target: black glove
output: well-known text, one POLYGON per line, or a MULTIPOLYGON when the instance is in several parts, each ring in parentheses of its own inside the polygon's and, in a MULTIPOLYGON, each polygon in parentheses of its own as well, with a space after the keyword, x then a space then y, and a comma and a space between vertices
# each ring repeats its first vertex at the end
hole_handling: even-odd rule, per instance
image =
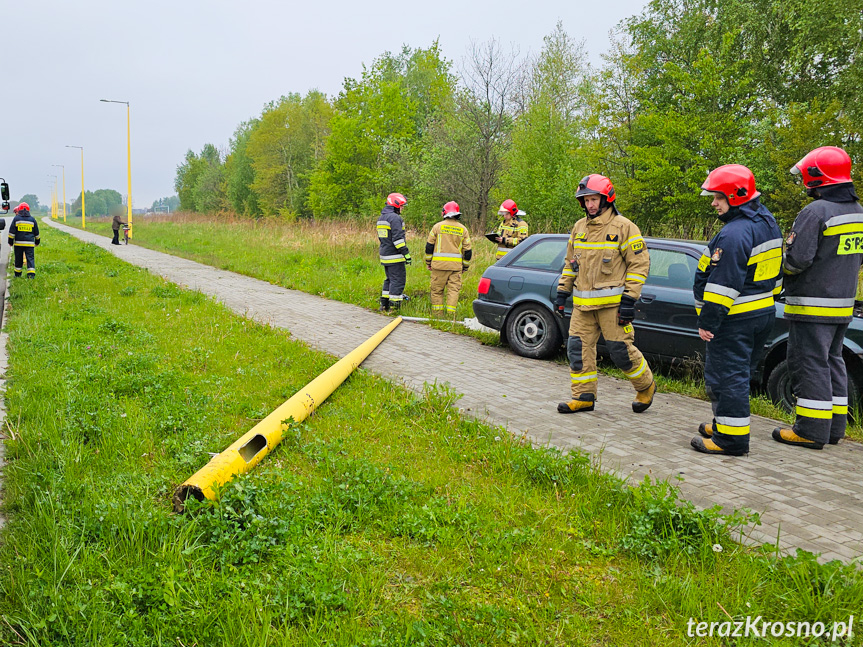
POLYGON ((565 304, 567 299, 570 295, 564 292, 557 292, 555 303, 555 314, 562 318, 565 318, 565 304))
POLYGON ((411 265, 412 263, 412 258, 410 254, 411 253, 406 253, 404 256, 405 261, 407 265, 411 265))
POLYGON ((629 324, 635 319, 635 299, 625 294, 621 296, 621 301, 618 314, 618 324, 622 326, 629 324))

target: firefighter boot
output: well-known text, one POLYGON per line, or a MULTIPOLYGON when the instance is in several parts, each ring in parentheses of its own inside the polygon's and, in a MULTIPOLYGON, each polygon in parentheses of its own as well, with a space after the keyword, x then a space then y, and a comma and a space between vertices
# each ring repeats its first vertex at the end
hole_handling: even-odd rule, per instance
POLYGON ((714 432, 712 423, 701 423, 698 428, 698 432, 702 437, 707 438, 711 438, 714 432))
POLYGON ((595 395, 590 393, 582 393, 577 400, 572 400, 568 402, 562 402, 558 404, 557 409, 558 413, 571 413, 593 411, 595 403, 595 395))
POLYGON ((379 301, 380 305, 378 311, 381 312, 389 312, 390 306, 390 302, 389 298, 384 297, 380 297, 379 301))
POLYGON ((692 448, 699 452, 707 454, 715 454, 733 456, 742 456, 749 452, 740 451, 734 452, 726 450, 720 447, 710 438, 704 439, 699 436, 694 436, 690 442, 692 448))
POLYGON ((778 427, 773 430, 772 435, 773 439, 781 443, 796 446, 800 446, 812 449, 821 450, 824 445, 823 443, 812 441, 797 435, 793 429, 778 427))
POLYGON ((632 410, 636 413, 640 413, 646 411, 652 404, 656 390, 656 385, 654 380, 648 388, 642 391, 637 391, 635 401, 632 402, 632 410))

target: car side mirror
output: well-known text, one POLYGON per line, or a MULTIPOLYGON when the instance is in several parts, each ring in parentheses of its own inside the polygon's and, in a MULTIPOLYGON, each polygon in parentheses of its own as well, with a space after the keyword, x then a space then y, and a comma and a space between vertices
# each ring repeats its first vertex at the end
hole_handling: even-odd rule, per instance
POLYGON ((2 211, 4 214, 9 212, 10 207, 10 203, 7 201, 3 201, 0 205, 1 208, 2 206, 2 211))
POLYGON ((9 185, 3 180, 0 184, 0 200, 2 200, 4 204, 6 209, 8 209, 8 202, 10 198, 9 185))

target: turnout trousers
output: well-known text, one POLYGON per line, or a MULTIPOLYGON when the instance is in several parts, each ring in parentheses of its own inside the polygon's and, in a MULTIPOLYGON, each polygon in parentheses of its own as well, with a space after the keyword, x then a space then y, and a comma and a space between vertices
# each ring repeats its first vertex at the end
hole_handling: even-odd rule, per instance
POLYGON ((455 270, 440 270, 432 269, 431 274, 430 297, 432 314, 436 314, 441 313, 444 309, 444 292, 446 292, 446 312, 454 315, 456 312, 458 297, 462 282, 462 273, 461 269, 455 270))
POLYGON ((390 302, 399 303, 403 301, 406 282, 406 266, 405 262, 383 264, 386 276, 382 288, 381 298, 390 302))
POLYGON ((775 321, 775 312, 773 308, 756 317, 748 317, 741 320, 726 316, 714 338, 707 343, 704 370, 706 390, 711 402, 714 417, 712 439, 720 448, 732 452, 749 452, 750 428, 750 384, 759 364, 763 349, 775 321))
POLYGON ((595 399, 597 389, 596 347, 600 334, 604 337, 609 354, 614 363, 631 382, 636 391, 643 391, 649 387, 653 381, 653 374, 642 354, 634 344, 634 331, 631 323, 624 326, 618 325, 618 306, 586 311, 573 309, 567 343, 567 354, 570 366, 572 398, 577 401, 582 394, 593 394, 595 399))
POLYGON ((26 257, 27 272, 28 278, 34 278, 36 273, 35 260, 35 248, 32 246, 26 246, 14 245, 14 276, 18 277, 22 276, 26 257))
POLYGON ((793 430, 800 437, 820 443, 837 442, 845 436, 848 407, 847 375, 845 363, 842 355, 843 343, 848 324, 830 324, 791 320, 789 324, 789 341, 787 349, 787 358, 791 381, 792 391, 797 400, 795 409, 796 419, 793 430))

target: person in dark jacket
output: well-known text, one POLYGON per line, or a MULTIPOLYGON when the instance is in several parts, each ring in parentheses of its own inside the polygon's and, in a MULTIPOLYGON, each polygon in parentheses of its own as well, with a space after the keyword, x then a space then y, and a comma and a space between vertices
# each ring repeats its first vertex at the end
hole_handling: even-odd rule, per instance
POLYGON ((787 357, 793 393, 796 397, 796 420, 792 428, 776 427, 772 437, 780 443, 820 450, 826 444, 837 444, 845 435, 848 405, 847 374, 842 352, 845 333, 852 318, 863 249, 863 211, 851 179, 851 159, 842 148, 827 146, 812 150, 791 169, 792 173, 800 175, 809 195, 815 199, 799 213, 786 240, 786 254, 783 266, 785 289, 785 317, 789 322, 789 339, 787 357))
POLYGON ((404 222, 400 214, 402 209, 406 204, 406 199, 401 193, 391 193, 387 198, 386 203, 377 221, 376 226, 380 246, 379 251, 380 262, 384 269, 386 277, 383 283, 379 311, 389 311, 391 305, 396 311, 407 298, 404 294, 404 290, 406 283, 406 266, 413 262, 406 243, 406 233, 404 227, 404 222))
POLYGON ((33 217, 31 216, 28 203, 22 202, 13 209, 14 216, 8 232, 8 243, 14 250, 14 277, 22 276, 25 259, 27 268, 27 279, 35 278, 36 271, 35 262, 35 247, 40 244, 40 237, 38 225, 33 217))
POLYGON ((699 335, 707 344, 704 372, 706 389, 712 404, 714 416, 710 423, 702 423, 690 446, 701 453, 739 456, 748 453, 750 428, 750 384, 775 318, 774 296, 782 264, 782 243, 781 232, 772 214, 760 201, 752 172, 745 166, 733 164, 719 167, 710 173, 702 188, 702 195, 713 196, 713 206, 725 224, 719 233, 710 241, 700 260, 693 287, 698 315, 699 335))
POLYGON ((126 225, 129 223, 127 221, 122 219, 121 215, 119 213, 115 213, 113 217, 112 223, 113 237, 111 244, 118 245, 120 244, 119 239, 119 232, 121 225, 126 225))

